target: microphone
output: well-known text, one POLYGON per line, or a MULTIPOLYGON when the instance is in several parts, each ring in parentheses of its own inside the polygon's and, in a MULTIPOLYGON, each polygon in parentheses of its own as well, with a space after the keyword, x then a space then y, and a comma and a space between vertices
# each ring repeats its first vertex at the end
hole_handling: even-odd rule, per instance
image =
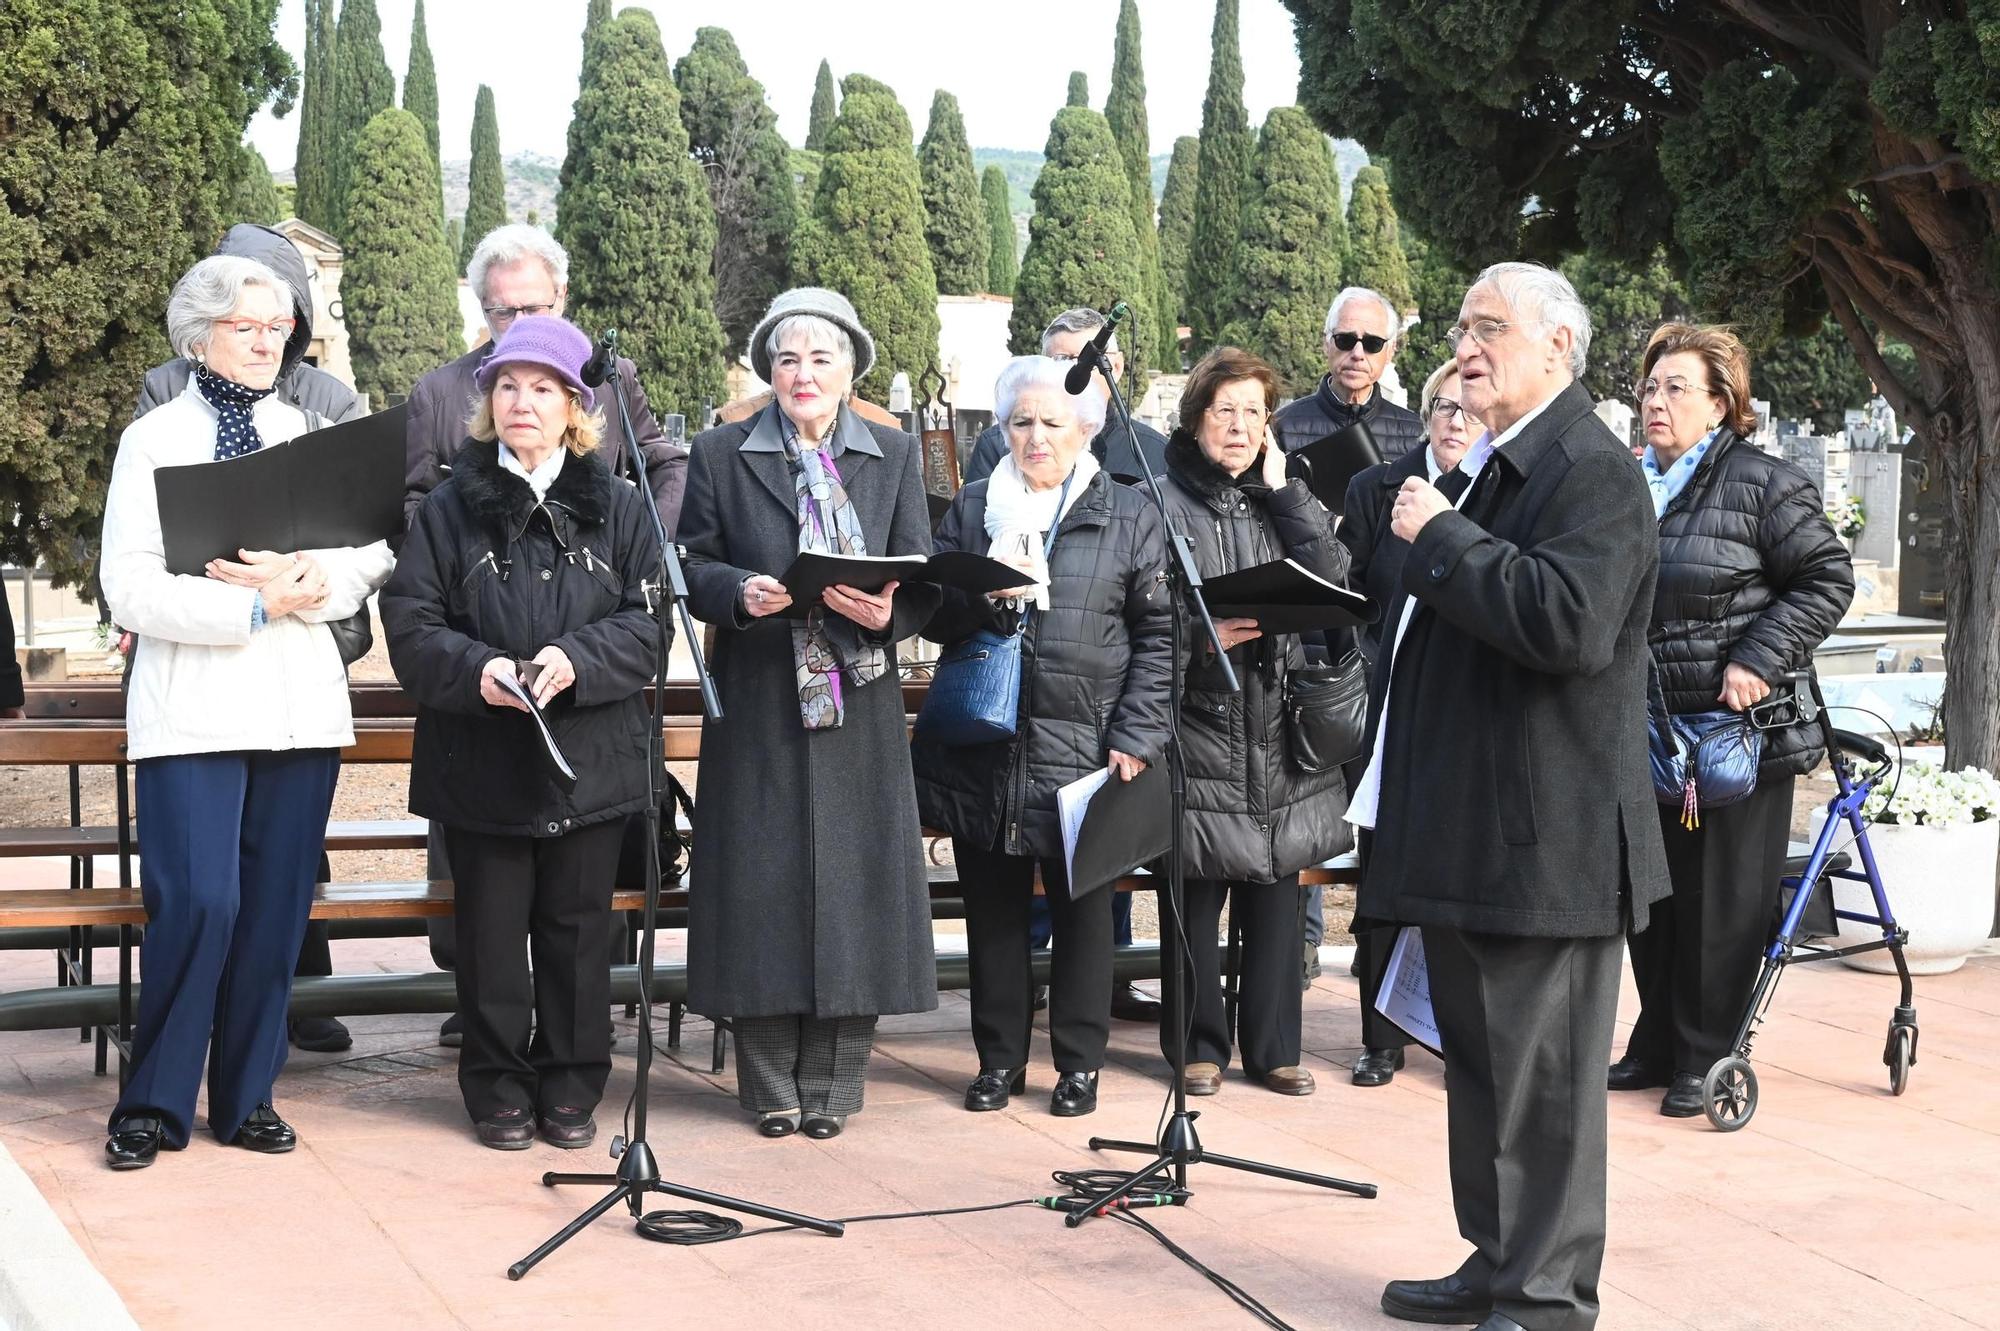
POLYGON ((1122 301, 1114 304, 1106 315, 1106 320, 1094 337, 1081 351, 1065 377, 1065 390, 1072 395, 1081 394, 1089 384, 1093 372, 1101 362, 1118 322, 1129 314, 1129 307, 1122 301))
POLYGON ((616 329, 607 329, 602 335, 593 354, 580 371, 580 378, 584 384, 594 389, 601 386, 614 372, 616 362, 618 333, 616 329))

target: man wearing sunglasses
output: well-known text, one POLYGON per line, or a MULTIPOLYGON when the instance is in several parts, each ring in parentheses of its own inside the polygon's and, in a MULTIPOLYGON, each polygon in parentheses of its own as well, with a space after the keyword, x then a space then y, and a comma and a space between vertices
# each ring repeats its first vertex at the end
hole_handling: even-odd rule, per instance
POLYGON ((1387 297, 1368 288, 1350 287, 1340 291, 1329 308, 1324 327, 1324 349, 1328 370, 1316 391, 1281 408, 1272 419, 1272 427, 1286 453, 1298 451, 1355 422, 1365 422, 1385 461, 1397 459, 1424 442, 1424 425, 1416 413, 1385 399, 1378 384, 1393 362, 1402 328, 1401 314, 1387 297))

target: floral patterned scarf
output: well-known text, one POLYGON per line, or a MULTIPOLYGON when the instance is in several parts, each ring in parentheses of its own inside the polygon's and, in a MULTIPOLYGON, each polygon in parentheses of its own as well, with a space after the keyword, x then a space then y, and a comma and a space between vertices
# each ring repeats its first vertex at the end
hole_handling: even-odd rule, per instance
MULTIPOLYGON (((860 626, 817 605, 791 629, 802 719, 806 730, 837 729, 844 722, 844 689, 868 684, 887 671, 887 650, 879 643, 863 641, 860 626)), ((868 554, 865 538, 830 452, 825 447, 803 448, 793 423, 782 420, 783 450, 796 482, 800 551, 859 556, 868 554)))

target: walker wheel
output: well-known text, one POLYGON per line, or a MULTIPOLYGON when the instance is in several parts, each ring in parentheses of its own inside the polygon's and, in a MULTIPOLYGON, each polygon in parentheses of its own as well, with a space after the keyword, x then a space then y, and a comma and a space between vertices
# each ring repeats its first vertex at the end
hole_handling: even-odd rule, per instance
POLYGON ((1910 1068, 1914 1061, 1915 1032, 1913 1027, 1893 1024, 1889 1038, 1889 1046, 1885 1060, 1890 1070, 1890 1087, 1893 1096, 1902 1096, 1907 1088, 1910 1068))
POLYGON ((1704 1111, 1710 1123, 1719 1131, 1733 1132, 1747 1124, 1755 1113, 1758 1099, 1758 1084, 1755 1072, 1747 1059, 1731 1056, 1715 1063, 1703 1079, 1702 1090, 1704 1111))

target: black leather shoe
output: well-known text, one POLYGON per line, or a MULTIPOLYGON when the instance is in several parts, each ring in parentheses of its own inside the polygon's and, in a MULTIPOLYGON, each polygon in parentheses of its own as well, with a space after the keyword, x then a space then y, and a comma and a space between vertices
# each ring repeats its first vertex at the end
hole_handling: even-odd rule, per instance
POLYGON ((1519 1323, 1503 1314, 1496 1312, 1490 1314, 1476 1326, 1475 1331, 1527 1331, 1519 1323))
POLYGON ((498 1111, 474 1124, 475 1133, 480 1143, 492 1149, 512 1151, 528 1149, 534 1143, 536 1127, 533 1117, 525 1109, 511 1108, 498 1111))
POLYGON ((1388 1049, 1365 1048, 1351 1069, 1351 1080, 1354 1085, 1368 1087, 1385 1085, 1392 1081, 1395 1072, 1404 1069, 1406 1062, 1405 1051, 1401 1047, 1388 1049))
POLYGON ((252 1111, 229 1144, 260 1153, 276 1154, 289 1152, 295 1148, 297 1140, 294 1130, 278 1116, 269 1102, 262 1102, 252 1111))
POLYGON ((440 1046, 457 1048, 463 1046, 463 1016, 458 1013, 453 1013, 444 1020, 439 1029, 437 1041, 440 1046))
POLYGON ((1024 1094, 1026 1082, 1025 1068, 1011 1070, 982 1068, 978 1076, 968 1087, 964 1096, 964 1107, 970 1111, 979 1112, 999 1110, 1007 1107, 1011 1095, 1024 1094))
POLYGON ((1157 1023, 1161 1020, 1161 1003, 1134 984, 1129 982, 1114 989, 1110 1012, 1114 1018, 1125 1021, 1157 1023))
POLYGON ((324 1017, 303 1017, 292 1019, 289 1024, 289 1042, 304 1052, 343 1052, 351 1049, 353 1042, 351 1034, 344 1024, 336 1019, 324 1017))
POLYGON ((593 1115, 589 1110, 564 1106, 557 1106, 542 1112, 539 1127, 542 1138, 550 1144, 562 1149, 582 1149, 594 1141, 597 1130, 593 1115))
POLYGON ((136 1117, 123 1118, 112 1126, 105 1144, 105 1150, 110 1168, 117 1170, 132 1170, 147 1167, 153 1164, 163 1144, 163 1126, 158 1118, 136 1117))
POLYGON ((1694 1073, 1676 1072, 1666 1093, 1661 1102, 1660 1113, 1664 1116, 1680 1118, 1699 1117, 1704 1111, 1702 1088, 1703 1078, 1694 1073))
POLYGON ((1054 1116, 1065 1117, 1083 1116, 1094 1112, 1097 1106, 1098 1073, 1094 1071, 1086 1073, 1062 1073, 1051 1097, 1051 1112, 1054 1116))
POLYGON ((829 1139, 839 1135, 844 1127, 847 1115, 812 1113, 805 1116, 800 1129, 806 1136, 820 1140, 829 1139))
POLYGON ((800 1110, 793 1110, 770 1112, 760 1115, 757 1125, 759 1133, 767 1138, 779 1138, 791 1135, 798 1130, 801 1120, 800 1110))
POLYGON ((1048 1006, 1048 985, 1039 985, 1034 988, 1031 1001, 1033 1011, 1045 1011, 1048 1006))
POLYGON ((1429 1324, 1474 1324, 1493 1315, 1490 1295, 1474 1291, 1456 1273, 1439 1279, 1389 1281, 1381 1297, 1381 1311, 1396 1319, 1429 1324))
POLYGON ((1632 1055, 1629 1054, 1609 1066, 1607 1078, 1608 1090, 1621 1091, 1660 1088, 1670 1084, 1671 1078, 1668 1073, 1632 1055))

